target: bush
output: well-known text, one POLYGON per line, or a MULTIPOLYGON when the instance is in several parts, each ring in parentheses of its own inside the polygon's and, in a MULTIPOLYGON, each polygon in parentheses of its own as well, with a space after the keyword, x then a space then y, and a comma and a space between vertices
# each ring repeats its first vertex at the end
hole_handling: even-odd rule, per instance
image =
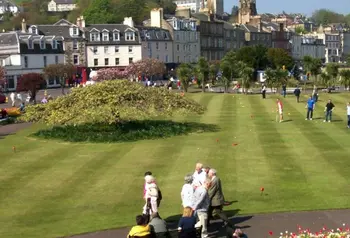
POLYGON ((115 124, 87 124, 77 125, 55 126, 49 129, 37 131, 34 136, 46 139, 55 139, 72 142, 95 142, 99 143, 106 142, 126 142, 149 139, 154 139, 163 138, 180 135, 185 135, 190 133, 213 132, 218 130, 217 126, 192 122, 182 122, 147 120, 142 121, 132 121, 115 124))

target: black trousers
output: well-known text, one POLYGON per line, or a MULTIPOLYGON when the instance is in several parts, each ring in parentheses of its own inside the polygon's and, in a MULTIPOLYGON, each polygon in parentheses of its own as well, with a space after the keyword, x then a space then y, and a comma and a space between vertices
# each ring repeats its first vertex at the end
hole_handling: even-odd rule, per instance
POLYGON ((226 215, 223 210, 223 206, 210 206, 208 210, 208 218, 207 223, 209 226, 210 219, 214 218, 213 217, 213 213, 215 213, 218 217, 224 221, 224 223, 229 224, 231 227, 232 225, 230 221, 226 215))
POLYGON ((296 97, 297 101, 298 104, 299 102, 300 96, 298 94, 296 97))
POLYGON ((262 98, 265 99, 266 97, 266 91, 262 91, 262 98))

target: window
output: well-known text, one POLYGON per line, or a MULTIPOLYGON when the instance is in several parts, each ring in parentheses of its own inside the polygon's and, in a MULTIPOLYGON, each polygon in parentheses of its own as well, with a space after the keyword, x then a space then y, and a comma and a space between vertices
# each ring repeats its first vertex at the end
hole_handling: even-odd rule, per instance
POLYGON ((186 45, 184 43, 183 47, 183 51, 186 51, 186 45))
POLYGON ((132 64, 133 62, 133 58, 129 58, 129 64, 132 64))
POLYGON ((130 54, 133 50, 133 47, 131 46, 128 47, 128 51, 130 54))
POLYGON ((26 56, 24 56, 24 67, 27 68, 28 68, 28 57, 26 56))
POLYGON ((106 66, 110 65, 109 64, 109 60, 110 59, 106 58, 104 59, 105 65, 106 66))
POLYGON ((108 54, 108 46, 104 46, 104 53, 107 54, 108 54))
POLYGON ((28 41, 28 47, 29 49, 33 49, 34 48, 33 45, 33 41, 34 40, 30 39, 28 41))
POLYGON ((78 35, 78 28, 74 27, 73 26, 72 31, 73 35, 76 36, 78 35))
POLYGON ((103 32, 102 35, 102 40, 105 41, 109 41, 109 33, 107 32, 103 32))
POLYGON ((131 41, 135 40, 135 33, 133 32, 127 32, 126 31, 125 36, 126 41, 131 41))
POLYGON ((115 58, 115 65, 119 65, 119 58, 115 58))
POLYGON ((45 47, 46 45, 44 40, 40 40, 40 47, 41 49, 45 49, 45 47))
POLYGON ((119 46, 115 46, 115 53, 119 53, 119 46))
POLYGON ((98 59, 94 59, 94 66, 98 66, 98 59))
MULTIPOLYGON (((8 83, 8 88, 12 88, 11 89, 15 88, 15 84, 14 75, 6 75, 5 78, 6 76, 7 85, 8 83)), ((19 78, 18 75, 17 78, 19 78)))
POLYGON ((57 41, 55 40, 53 40, 52 44, 52 48, 55 49, 57 49, 57 41))
POLYGON ((93 49, 93 53, 96 54, 98 53, 98 49, 97 46, 94 46, 93 49))
POLYGON ((100 41, 100 34, 98 33, 91 33, 90 36, 90 41, 94 42, 99 41, 100 41))
POLYGON ((180 60, 180 56, 177 56, 177 61, 179 64, 180 60))
POLYGON ((78 42, 75 38, 73 41, 73 48, 74 50, 78 49, 78 42))
POLYGON ((165 42, 165 50, 169 49, 168 48, 167 42, 165 42))
POLYGON ((167 64, 168 60, 168 55, 165 55, 165 61, 167 64))
POLYGON ((55 64, 58 64, 59 63, 59 59, 57 55, 55 57, 55 64))
POLYGON ((37 34, 38 34, 37 27, 33 26, 30 28, 30 33, 37 34))
POLYGON ((113 40, 115 41, 119 41, 120 39, 120 37, 119 32, 113 32, 113 40))
POLYGON ((159 50, 159 44, 160 43, 156 42, 156 49, 159 50))
POLYGON ((159 55, 156 56, 157 60, 159 60, 159 55))
POLYGON ((47 57, 45 56, 43 56, 43 62, 45 68, 47 65, 47 57))
POLYGON ((178 43, 177 46, 177 51, 179 51, 179 47, 180 48, 178 43))
POLYGON ((73 55, 73 63, 74 65, 78 65, 79 61, 79 56, 77 55, 73 55))

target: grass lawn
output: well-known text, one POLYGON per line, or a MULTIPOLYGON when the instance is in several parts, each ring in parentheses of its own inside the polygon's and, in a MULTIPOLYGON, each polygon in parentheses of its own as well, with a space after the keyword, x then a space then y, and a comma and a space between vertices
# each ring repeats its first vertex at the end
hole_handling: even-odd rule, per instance
POLYGON ((173 137, 165 139, 112 144, 74 144, 62 142, 41 140, 26 136, 36 131, 41 126, 34 126, 15 135, 8 136, 0 141, 0 237, 8 238, 31 237, 55 237, 124 226, 132 225, 136 214, 141 213, 143 204, 142 195, 143 177, 144 171, 151 170, 155 174, 163 194, 160 212, 163 217, 171 217, 181 212, 180 195, 184 175, 194 170, 195 163, 199 161, 217 169, 223 183, 226 200, 238 200, 225 210, 239 209, 239 213, 244 214, 284 211, 350 208, 350 148, 349 144, 350 130, 346 129, 345 105, 350 99, 350 94, 330 94, 336 106, 333 123, 323 123, 323 110, 329 95, 321 94, 314 118, 322 118, 312 121, 305 121, 305 96, 302 103, 297 104, 293 95, 283 99, 286 123, 276 123, 275 98, 268 95, 268 100, 261 100, 259 95, 234 95, 196 93, 188 95, 207 107, 207 113, 199 116, 177 117, 173 120, 198 122, 218 125, 221 131, 173 137), (265 195, 261 196, 259 187, 265 187, 265 195), (12 152, 12 146, 16 146, 17 152, 12 152))

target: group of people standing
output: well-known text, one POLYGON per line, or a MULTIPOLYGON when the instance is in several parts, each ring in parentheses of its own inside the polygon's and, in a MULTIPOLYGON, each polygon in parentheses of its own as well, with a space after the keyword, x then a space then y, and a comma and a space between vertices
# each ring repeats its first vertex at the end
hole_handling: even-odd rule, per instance
MULTIPOLYGON (((233 230, 234 226, 223 211, 223 207, 226 203, 222 189, 221 181, 215 169, 207 167, 204 168, 202 163, 196 163, 194 174, 189 174, 185 176, 185 183, 182 188, 181 193, 181 198, 183 209, 183 214, 178 223, 178 238, 208 238, 208 227, 212 218, 216 215, 224 221, 223 227, 229 228, 230 232, 227 237, 244 237, 243 233, 240 229, 233 230)), ((160 217, 158 211, 162 198, 162 194, 151 171, 147 171, 144 176, 145 184, 144 182, 143 197, 146 203, 143 207, 143 215, 136 216, 136 221, 137 225, 132 228, 128 236, 129 238, 138 237, 148 238, 159 237, 166 238, 170 237, 166 222, 160 217)))

